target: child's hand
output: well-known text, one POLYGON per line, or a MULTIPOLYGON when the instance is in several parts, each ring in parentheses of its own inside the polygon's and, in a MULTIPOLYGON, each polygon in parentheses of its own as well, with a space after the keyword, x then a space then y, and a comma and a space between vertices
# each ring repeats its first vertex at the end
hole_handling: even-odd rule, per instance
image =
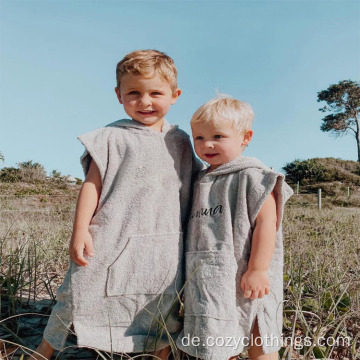
POLYGON ((248 298, 253 299, 261 298, 270 293, 270 287, 268 275, 267 271, 257 270, 247 270, 242 277, 241 282, 241 288, 244 294, 244 298, 248 298))
POLYGON ((69 249, 69 254, 71 259, 77 264, 81 266, 87 266, 88 262, 84 256, 85 254, 88 256, 93 257, 94 255, 93 242, 92 237, 88 230, 84 231, 74 231, 71 238, 69 249))

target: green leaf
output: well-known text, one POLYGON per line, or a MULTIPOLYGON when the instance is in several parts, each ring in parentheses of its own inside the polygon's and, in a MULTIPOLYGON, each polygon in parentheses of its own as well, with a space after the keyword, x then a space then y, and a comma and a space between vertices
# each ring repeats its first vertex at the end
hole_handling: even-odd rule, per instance
POLYGON ((325 352, 326 348, 324 347, 314 347, 313 349, 313 353, 315 357, 315 358, 319 359, 323 359, 325 356, 325 352))

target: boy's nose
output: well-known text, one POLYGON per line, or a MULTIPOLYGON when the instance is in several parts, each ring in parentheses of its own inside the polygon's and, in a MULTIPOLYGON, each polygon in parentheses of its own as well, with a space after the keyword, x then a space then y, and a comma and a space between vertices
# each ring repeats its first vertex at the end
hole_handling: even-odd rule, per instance
POLYGON ((204 144, 206 148, 213 148, 214 146, 213 142, 211 141, 206 141, 204 144))
POLYGON ((144 95, 140 97, 140 104, 144 106, 150 105, 151 104, 151 100, 149 96, 148 95, 144 95))

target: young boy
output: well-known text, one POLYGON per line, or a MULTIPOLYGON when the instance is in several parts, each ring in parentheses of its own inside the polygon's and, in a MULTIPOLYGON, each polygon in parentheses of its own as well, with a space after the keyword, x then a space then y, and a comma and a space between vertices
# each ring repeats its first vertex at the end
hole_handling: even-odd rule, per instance
POLYGON ((181 271, 183 251, 182 228, 187 217, 194 159, 189 136, 175 126, 169 125, 164 118, 181 93, 177 86, 177 72, 173 60, 163 53, 153 50, 131 52, 116 65, 117 86, 115 90, 118 99, 131 119, 118 121, 79 137, 86 149, 81 159, 86 178, 79 195, 69 252, 72 262, 63 284, 57 294, 57 302, 44 333, 44 338, 36 352, 49 359, 55 350, 63 349, 71 324, 77 336, 78 346, 123 353, 153 352, 162 359, 166 358, 170 350, 169 344, 180 332, 181 324, 178 318, 177 298, 183 282, 181 271))
POLYGON ((184 328, 176 343, 180 349, 197 358, 209 360, 226 360, 237 355, 249 347, 250 359, 277 359, 282 329, 282 277, 283 257, 281 227, 284 204, 293 191, 285 184, 283 175, 270 170, 257 159, 242 157, 242 152, 251 140, 253 133, 251 126, 254 115, 250 105, 230 97, 219 97, 210 101, 198 109, 192 117, 191 124, 196 154, 210 165, 207 170, 200 173, 194 187, 193 203, 188 228, 185 259, 186 265, 186 275, 184 313, 184 328))

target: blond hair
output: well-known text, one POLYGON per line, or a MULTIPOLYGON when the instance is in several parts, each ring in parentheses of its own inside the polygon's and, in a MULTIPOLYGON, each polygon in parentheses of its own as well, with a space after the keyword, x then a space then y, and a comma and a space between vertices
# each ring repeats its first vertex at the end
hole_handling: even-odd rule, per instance
POLYGON ((228 95, 223 95, 219 94, 216 98, 212 99, 200 107, 194 114, 191 120, 191 124, 197 124, 202 122, 209 123, 216 126, 226 121, 230 122, 236 132, 243 133, 251 129, 252 124, 254 117, 254 113, 251 105, 243 101, 235 99, 228 95))
POLYGON ((162 52, 155 50, 137 50, 126 55, 117 65, 116 70, 117 88, 120 89, 121 81, 122 77, 127 74, 142 75, 146 77, 152 77, 156 71, 164 80, 168 82, 173 90, 177 90, 177 70, 173 60, 169 56, 162 52))

